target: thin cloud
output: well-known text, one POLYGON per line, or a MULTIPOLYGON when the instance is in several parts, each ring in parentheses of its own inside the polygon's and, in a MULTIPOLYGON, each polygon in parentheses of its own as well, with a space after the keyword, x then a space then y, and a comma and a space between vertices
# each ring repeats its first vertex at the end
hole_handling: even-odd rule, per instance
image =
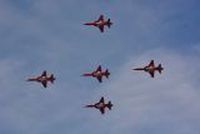
POLYGON ((104 87, 101 92, 97 93, 98 95, 103 94, 112 98, 115 107, 111 115, 110 113, 111 119, 108 121, 115 127, 111 127, 111 132, 116 134, 124 132, 131 133, 146 133, 147 130, 154 134, 161 133, 181 134, 194 133, 196 134, 200 131, 197 124, 200 123, 200 118, 198 118, 198 114, 200 111, 200 106, 198 102, 200 101, 200 96, 199 91, 196 87, 193 82, 198 78, 198 75, 195 76, 194 73, 198 74, 198 67, 193 66, 192 71, 188 70, 191 64, 195 63, 199 66, 199 62, 195 59, 190 59, 186 56, 177 54, 177 53, 162 49, 152 51, 148 51, 138 58, 134 57, 128 61, 126 65, 125 64, 112 83, 104 87), (155 79, 150 78, 149 74, 136 72, 129 70, 134 66, 139 65, 143 62, 148 63, 149 59, 146 57, 150 57, 155 59, 156 63, 162 63, 165 69, 162 75, 157 74, 155 79))

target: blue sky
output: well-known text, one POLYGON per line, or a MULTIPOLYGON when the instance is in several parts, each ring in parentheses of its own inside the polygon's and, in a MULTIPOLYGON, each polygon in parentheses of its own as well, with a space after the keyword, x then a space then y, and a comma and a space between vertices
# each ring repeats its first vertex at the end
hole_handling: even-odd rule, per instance
POLYGON ((5 134, 53 134, 57 133, 62 134, 66 133, 75 134, 100 134, 104 133, 113 134, 161 134, 199 134, 200 112, 199 70, 200 66, 199 60, 200 54, 200 28, 199 30, 200 19, 199 0, 169 0, 165 1, 145 0, 128 0, 124 1, 116 0, 87 0, 83 1, 79 0, 2 0, 0 4, 0 86, 0 133, 5 134), (155 63, 162 63, 165 68, 163 75, 156 74, 156 79, 151 79, 148 74, 133 72, 131 68, 148 63, 150 59, 155 59, 155 63), (48 89, 43 89, 38 83, 28 83, 24 80, 29 76, 41 73, 45 69, 55 74, 57 79, 54 85, 50 85, 48 89), (112 74, 110 80, 104 80, 104 83, 100 84, 94 79, 85 78, 79 77, 82 73, 92 70, 100 64, 105 68, 109 68, 112 74), (112 20, 115 24, 109 29, 105 29, 105 33, 101 34, 97 28, 83 26, 83 23, 98 18, 99 14, 104 14, 112 20), (102 96, 113 102, 114 106, 113 110, 107 112, 103 117, 98 111, 90 109, 84 109, 83 105, 97 101, 102 96))

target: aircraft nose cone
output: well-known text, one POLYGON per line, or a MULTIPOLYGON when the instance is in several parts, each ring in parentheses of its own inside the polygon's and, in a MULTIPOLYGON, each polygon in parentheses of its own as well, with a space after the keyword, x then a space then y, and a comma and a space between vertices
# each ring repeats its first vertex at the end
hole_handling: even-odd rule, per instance
POLYGON ((88 23, 84 23, 84 25, 91 25, 88 23))
POLYGON ((88 76, 88 74, 83 74, 80 76, 85 77, 83 76, 88 76))
POLYGON ((135 68, 132 70, 140 71, 141 70, 145 70, 142 68, 135 68))

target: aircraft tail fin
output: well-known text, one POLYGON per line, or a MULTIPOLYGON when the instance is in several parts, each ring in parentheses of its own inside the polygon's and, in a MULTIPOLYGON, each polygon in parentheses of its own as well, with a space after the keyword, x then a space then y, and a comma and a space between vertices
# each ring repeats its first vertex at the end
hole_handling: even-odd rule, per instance
POLYGON ((110 28, 113 23, 112 24, 110 17, 107 22, 108 29, 109 28, 110 28))
POLYGON ((108 109, 111 110, 112 110, 113 105, 110 100, 107 105, 108 109))
POLYGON ((159 64, 158 67, 158 72, 161 74, 164 68, 163 68, 161 64, 159 64))
POLYGON ((54 83, 55 79, 56 79, 53 74, 51 74, 50 79, 51 83, 54 83))
POLYGON ((106 69, 105 74, 106 78, 109 78, 110 73, 108 69, 106 69))

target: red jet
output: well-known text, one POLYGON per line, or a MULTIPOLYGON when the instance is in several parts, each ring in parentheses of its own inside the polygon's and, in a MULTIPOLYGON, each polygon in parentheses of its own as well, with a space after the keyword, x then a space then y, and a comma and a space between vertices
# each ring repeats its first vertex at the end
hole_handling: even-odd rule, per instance
POLYGON ((49 76, 47 76, 47 72, 45 71, 43 71, 42 75, 35 77, 27 79, 27 81, 35 81, 41 83, 44 87, 45 89, 47 86, 48 82, 54 83, 55 78, 53 74, 52 74, 49 76))
POLYGON ((97 69, 94 71, 90 73, 86 73, 81 76, 88 76, 92 77, 97 78, 97 79, 101 84, 102 82, 102 77, 105 76, 107 78, 109 78, 110 73, 107 68, 105 71, 102 71, 102 67, 99 65, 97 69))
POLYGON ((144 67, 145 68, 136 68, 132 70, 143 71, 147 72, 152 76, 150 77, 154 78, 155 71, 157 71, 161 74, 164 68, 163 68, 161 64, 160 64, 156 67, 154 63, 154 59, 153 61, 152 59, 149 65, 144 67))
POLYGON ((104 32, 104 26, 108 26, 109 29, 113 23, 111 22, 110 18, 107 20, 105 20, 103 15, 100 15, 99 19, 92 22, 86 23, 83 25, 93 26, 98 27, 101 32, 104 32))
POLYGON ((113 105, 110 100, 107 104, 104 102, 104 97, 102 97, 99 102, 92 105, 87 105, 84 107, 89 108, 95 108, 99 110, 100 110, 101 114, 104 114, 105 113, 105 109, 106 107, 110 110, 111 110, 113 105))

